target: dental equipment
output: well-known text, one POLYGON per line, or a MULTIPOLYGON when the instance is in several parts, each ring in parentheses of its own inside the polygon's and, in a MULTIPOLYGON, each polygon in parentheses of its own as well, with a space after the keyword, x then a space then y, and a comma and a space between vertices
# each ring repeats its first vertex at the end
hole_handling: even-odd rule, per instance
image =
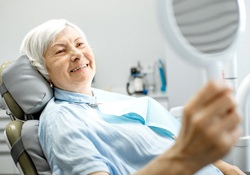
POLYGON ((249 108, 248 110, 250 103, 249 104, 250 98, 250 74, 244 78, 242 82, 241 82, 236 94, 236 99, 239 107, 239 111, 241 112, 243 117, 242 119, 242 123, 243 135, 238 141, 235 145, 233 149, 233 164, 238 166, 239 168, 243 170, 248 174, 250 174, 250 135, 249 121, 250 123, 249 108))

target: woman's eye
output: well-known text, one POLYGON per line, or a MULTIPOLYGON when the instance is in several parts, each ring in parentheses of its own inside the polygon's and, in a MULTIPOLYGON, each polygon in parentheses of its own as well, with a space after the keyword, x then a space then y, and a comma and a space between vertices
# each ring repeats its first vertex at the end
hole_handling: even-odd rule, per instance
POLYGON ((77 47, 84 46, 84 43, 77 43, 76 47, 77 45, 77 47))
POLYGON ((56 53, 56 55, 61 53, 65 51, 63 50, 59 50, 57 51, 56 51, 55 55, 56 53))

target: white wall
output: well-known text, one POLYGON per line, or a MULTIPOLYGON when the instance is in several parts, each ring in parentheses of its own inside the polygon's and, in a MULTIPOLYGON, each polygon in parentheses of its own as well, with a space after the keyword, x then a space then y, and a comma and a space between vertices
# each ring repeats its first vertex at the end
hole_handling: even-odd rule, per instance
POLYGON ((246 10, 246 30, 243 37, 242 42, 239 46, 238 49, 238 60, 237 58, 238 64, 238 77, 239 83, 241 82, 244 77, 250 73, 250 2, 249 0, 245 0, 246 10))
POLYGON ((135 66, 138 60, 142 61, 146 64, 152 64, 154 60, 165 57, 164 39, 160 31, 161 30, 158 24, 158 17, 155 8, 155 1, 151 0, 107 0, 103 1, 97 0, 44 0, 40 1, 28 0, 23 1, 9 0, 0 0, 0 20, 1 24, 0 35, 0 62, 9 59, 16 59, 19 55, 18 49, 25 34, 31 29, 37 25, 49 19, 56 18, 65 18, 81 27, 86 34, 90 43, 94 50, 96 57, 98 67, 94 85, 99 88, 110 89, 118 87, 125 87, 127 81, 130 73, 130 67, 135 66))
MULTIPOLYGON (((128 79, 130 67, 135 66, 138 60, 142 61, 144 65, 149 65, 159 58, 165 58, 167 65, 168 86, 167 90, 169 95, 170 107, 184 105, 186 102, 202 84, 203 80, 203 71, 199 68, 193 66, 183 62, 167 43, 160 24, 159 11, 159 5, 162 0, 107 0, 103 1, 97 0, 45 0, 41 1, 29 0, 22 1, 12 0, 0 0, 0 59, 0 63, 5 60, 14 59, 19 56, 18 50, 23 37, 31 29, 37 25, 51 18, 65 18, 80 26, 85 32, 94 50, 96 57, 98 69, 94 86, 105 89, 111 89, 124 88, 125 92, 125 85, 128 79)), ((250 24, 247 24, 247 31, 243 43, 239 47, 238 70, 239 82, 249 73, 250 67, 249 51, 250 24)), ((247 8, 247 19, 249 22, 250 12, 250 2, 245 0, 247 8)))

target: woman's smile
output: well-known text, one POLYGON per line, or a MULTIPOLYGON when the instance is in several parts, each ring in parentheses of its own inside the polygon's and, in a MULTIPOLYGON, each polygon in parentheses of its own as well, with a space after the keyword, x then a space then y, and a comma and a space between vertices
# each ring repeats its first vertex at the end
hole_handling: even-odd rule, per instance
POLYGON ((80 70, 84 70, 83 69, 88 67, 88 64, 84 64, 80 66, 71 70, 70 72, 76 72, 80 70))

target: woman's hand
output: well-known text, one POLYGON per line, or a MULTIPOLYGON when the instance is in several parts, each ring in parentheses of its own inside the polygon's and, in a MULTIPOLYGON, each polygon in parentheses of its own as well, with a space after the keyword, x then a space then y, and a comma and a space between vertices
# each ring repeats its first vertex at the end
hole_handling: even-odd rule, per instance
POLYGON ((198 165, 202 167, 209 163, 213 162, 217 160, 228 152, 232 146, 238 139, 241 133, 238 127, 240 121, 240 117, 237 111, 234 97, 233 93, 231 89, 225 82, 219 81, 210 81, 205 87, 198 92, 196 96, 190 100, 188 104, 185 106, 183 114, 183 119, 182 123, 183 125, 175 145, 179 151, 186 160, 190 162, 197 162, 198 165))
POLYGON ((214 164, 217 168, 221 170, 224 175, 246 175, 245 173, 241 171, 238 167, 230 164, 221 160, 219 160, 214 163, 214 164))

